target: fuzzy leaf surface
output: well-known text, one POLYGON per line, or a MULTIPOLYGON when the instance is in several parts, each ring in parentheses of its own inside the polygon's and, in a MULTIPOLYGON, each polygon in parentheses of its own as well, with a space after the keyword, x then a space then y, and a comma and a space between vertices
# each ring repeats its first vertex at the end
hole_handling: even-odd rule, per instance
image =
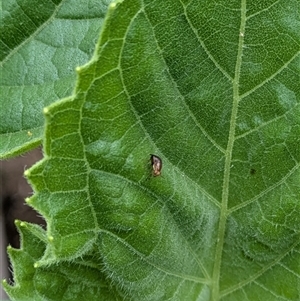
POLYGON ((17 250, 10 247, 8 249, 9 256, 15 271, 14 276, 15 286, 10 286, 5 280, 3 283, 12 300, 33 301, 41 301, 48 300, 55 301, 59 300, 63 301, 72 300, 98 300, 117 301, 124 300, 117 296, 98 270, 93 267, 88 265, 88 261, 86 257, 85 264, 81 262, 74 262, 71 264, 66 262, 62 262, 58 265, 44 267, 34 266, 35 262, 41 258, 46 248, 47 239, 45 231, 38 226, 30 224, 24 222, 16 221, 16 225, 20 234, 22 243, 20 250, 17 250))
POLYGON ((300 202, 299 167, 300 157, 299 62, 300 29, 297 17, 298 1, 229 1, 224 6, 224 1, 147 1, 129 0, 111 5, 102 31, 95 56, 88 65, 78 70, 78 81, 75 96, 52 105, 45 110, 47 124, 44 150, 47 157, 27 173, 37 193, 29 201, 47 220, 48 242, 45 253, 37 264, 46 266, 66 260, 70 261, 94 255, 94 264, 111 282, 114 289, 131 300, 209 300, 213 301, 268 300, 298 300, 300 292, 300 202), (163 163, 161 176, 151 177, 150 153, 159 156, 163 163))

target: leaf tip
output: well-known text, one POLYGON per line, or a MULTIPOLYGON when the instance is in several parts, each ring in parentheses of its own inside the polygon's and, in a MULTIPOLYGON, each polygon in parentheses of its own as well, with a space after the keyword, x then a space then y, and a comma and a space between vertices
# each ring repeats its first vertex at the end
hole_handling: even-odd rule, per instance
POLYGON ((24 175, 25 177, 29 177, 30 175, 30 170, 25 170, 24 175))
POLYGON ((21 221, 19 222, 19 226, 25 228, 26 227, 26 223, 21 221))
POLYGON ((3 279, 1 280, 2 286, 4 289, 4 290, 8 290, 12 287, 11 286, 6 279, 3 279))
POLYGON ((27 197, 26 199, 25 197, 25 201, 28 205, 32 205, 32 203, 33 203, 31 198, 27 197))
POLYGON ((113 3, 110 3, 109 7, 110 9, 114 9, 116 6, 116 2, 111 2, 113 3))
POLYGON ((109 8, 110 10, 114 10, 117 6, 119 3, 123 2, 123 0, 118 0, 116 1, 115 1, 111 3, 110 2, 109 8))
POLYGON ((6 279, 2 279, 1 282, 4 289, 8 289, 9 287, 9 285, 6 279))
POLYGON ((34 268, 38 268, 40 266, 39 262, 35 262, 33 265, 34 268))
POLYGON ((49 108, 47 107, 46 106, 43 110, 44 115, 47 115, 49 112, 49 108))

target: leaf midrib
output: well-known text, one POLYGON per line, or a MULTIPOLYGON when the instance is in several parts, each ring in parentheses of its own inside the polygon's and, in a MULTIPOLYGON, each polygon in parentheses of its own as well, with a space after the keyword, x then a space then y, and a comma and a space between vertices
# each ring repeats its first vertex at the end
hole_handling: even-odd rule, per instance
POLYGON ((212 291, 211 300, 219 300, 220 296, 220 280, 221 264, 227 218, 228 214, 228 202, 229 190, 230 170, 233 150, 235 138, 235 133, 236 121, 238 110, 238 104, 240 99, 239 90, 239 85, 240 73, 242 61, 242 57, 244 37, 246 21, 246 0, 241 0, 241 18, 239 39, 237 57, 235 69, 235 74, 234 78, 232 82, 233 90, 233 100, 229 131, 227 149, 226 147, 223 183, 222 195, 222 199, 220 211, 220 216, 218 232, 218 237, 215 256, 212 280, 212 291))

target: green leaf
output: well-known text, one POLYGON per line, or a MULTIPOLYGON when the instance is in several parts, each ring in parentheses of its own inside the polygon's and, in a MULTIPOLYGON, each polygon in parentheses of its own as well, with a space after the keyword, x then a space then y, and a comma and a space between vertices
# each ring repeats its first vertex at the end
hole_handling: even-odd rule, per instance
POLYGON ((88 266, 88 258, 85 258, 85 264, 78 262, 71 263, 65 262, 53 266, 41 267, 34 263, 44 254, 47 240, 45 231, 38 226, 22 222, 16 221, 16 225, 20 233, 22 240, 21 250, 17 250, 10 247, 8 249, 9 256, 15 269, 14 279, 16 286, 9 286, 5 280, 3 284, 13 301, 14 300, 30 301, 49 300, 74 300, 74 295, 79 300, 99 300, 99 298, 105 298, 105 300, 123 300, 118 297, 98 270, 94 267, 88 266))
MULTIPOLYGON (((36 262, 36 266, 53 267, 67 261, 77 270, 76 260, 85 263, 85 255, 111 283, 112 291, 131 300, 234 300, 298 300, 300 293, 300 184, 300 125, 299 99, 300 33, 297 13, 299 1, 228 2, 190 1, 149 1, 127 0, 111 4, 94 57, 88 65, 78 69, 78 80, 75 96, 51 105, 44 110, 47 122, 44 150, 46 158, 26 173, 37 193, 27 202, 46 217, 48 241, 44 255, 36 262), (151 173, 150 154, 155 154, 163 160, 162 175, 154 178, 151 173)), ((107 300, 102 295, 89 300, 107 300)))
POLYGON ((78 66, 84 64, 91 57, 103 18, 110 0, 92 0, 88 1, 66 0, 57 0, 53 1, 45 0, 5 0, 2 5, 0 34, 1 38, 0 43, 1 74, 0 81, 1 92, 0 129, 0 158, 6 158, 20 154, 37 146, 41 142, 44 132, 44 120, 42 111, 44 107, 61 98, 70 95, 73 90, 76 76, 74 69, 78 66))

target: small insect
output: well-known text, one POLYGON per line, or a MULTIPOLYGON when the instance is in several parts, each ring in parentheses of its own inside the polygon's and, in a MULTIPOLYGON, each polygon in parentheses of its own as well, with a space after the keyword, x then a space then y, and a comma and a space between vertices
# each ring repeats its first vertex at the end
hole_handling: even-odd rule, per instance
POLYGON ((161 175, 162 163, 162 161, 158 156, 151 154, 151 157, 150 158, 153 170, 152 173, 154 177, 159 176, 161 175))

